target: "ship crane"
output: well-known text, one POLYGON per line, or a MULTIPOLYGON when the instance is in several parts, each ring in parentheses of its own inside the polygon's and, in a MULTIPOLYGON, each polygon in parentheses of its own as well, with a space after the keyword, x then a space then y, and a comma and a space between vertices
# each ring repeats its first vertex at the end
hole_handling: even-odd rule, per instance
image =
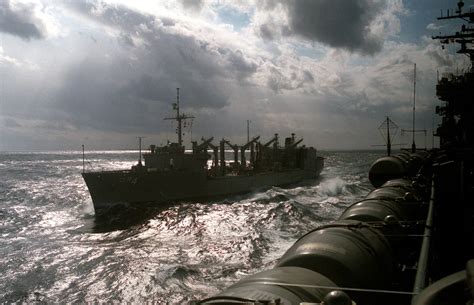
POLYGON ((217 167, 219 163, 218 150, 219 150, 218 146, 215 145, 211 143, 208 144, 208 145, 213 151, 214 158, 213 165, 215 167, 217 167))
POLYGON ((208 138, 210 139, 206 139, 203 137, 200 139, 204 142, 198 145, 197 142, 198 141, 193 141, 193 152, 195 153, 199 153, 204 151, 208 147, 210 142, 214 139, 214 137, 208 138))
POLYGON ((278 146, 278 134, 275 134, 273 138, 266 143, 261 146, 266 147, 267 147, 271 145, 273 142, 274 144, 274 146, 278 146))
POLYGON ((292 149, 296 147, 297 147, 297 145, 301 143, 303 140, 304 139, 301 139, 299 140, 295 142, 294 142, 285 148, 289 149, 292 149))
POLYGON ((216 167, 218 166, 219 162, 218 160, 219 156, 218 152, 219 148, 215 145, 211 143, 214 138, 215 137, 212 137, 206 140, 203 136, 201 140, 204 141, 200 146, 204 145, 203 149, 207 149, 209 146, 213 151, 213 155, 214 159, 213 162, 213 166, 216 167))
POLYGON ((239 146, 231 143, 227 140, 226 139, 222 139, 223 143, 227 144, 234 152, 234 162, 236 166, 239 162, 238 161, 238 154, 239 146))
POLYGON ((257 154, 256 158, 257 162, 260 162, 262 159, 262 154, 265 154, 264 150, 270 146, 272 143, 275 150, 278 148, 278 134, 275 134, 274 137, 267 142, 263 144, 262 145, 259 141, 257 144, 257 154))
MULTIPOLYGON (((255 142, 261 137, 259 136, 257 136, 247 143, 241 147, 241 165, 244 166, 246 165, 245 150, 249 148, 250 147, 252 147, 255 142)), ((251 165, 253 166, 255 160, 251 153, 251 165)))

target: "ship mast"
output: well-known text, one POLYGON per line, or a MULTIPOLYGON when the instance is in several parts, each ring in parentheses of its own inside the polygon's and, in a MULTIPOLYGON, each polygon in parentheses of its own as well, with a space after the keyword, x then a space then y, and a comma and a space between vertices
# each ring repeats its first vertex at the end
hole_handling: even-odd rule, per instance
POLYGON ((413 101, 413 113, 412 132, 412 153, 414 153, 416 152, 415 135, 415 110, 416 92, 416 63, 414 63, 414 82, 413 101))
POLYGON ((391 148, 390 131, 390 121, 387 115, 386 126, 387 124, 387 155, 390 156, 391 154, 391 148))
POLYGON ((136 138, 140 139, 139 140, 139 157, 138 166, 142 166, 142 139, 146 137, 140 136, 136 138))
POLYGON ((182 121, 187 119, 191 119, 195 117, 193 116, 188 116, 184 114, 180 114, 179 97, 179 88, 175 88, 177 89, 177 99, 176 103, 173 103, 173 109, 176 110, 176 116, 174 117, 168 117, 164 119, 167 120, 176 120, 178 123, 177 133, 178 135, 178 142, 179 146, 182 146, 182 134, 183 136, 182 129, 182 121))
MULTIPOLYGON (((471 64, 471 69, 474 69, 474 49, 471 47, 474 42, 474 28, 462 24, 461 30, 451 35, 446 35, 432 36, 432 39, 436 39, 440 41, 444 49, 444 44, 457 43, 461 45, 461 49, 458 50, 457 53, 466 55, 470 58, 471 64)), ((465 1, 461 0, 457 3, 458 8, 455 12, 450 14, 450 10, 447 11, 447 15, 436 18, 439 20, 450 19, 461 19, 471 24, 474 23, 474 11, 471 7, 468 12, 463 12, 464 2, 465 1)))
POLYGON ((410 130, 402 129, 401 131, 402 135, 406 132, 412 133, 412 140, 411 151, 412 153, 416 152, 415 135, 415 133, 420 132, 424 132, 424 133, 426 137, 426 129, 416 130, 415 129, 415 121, 416 101, 416 62, 414 65, 414 74, 413 101, 413 105, 412 124, 412 129, 410 130))

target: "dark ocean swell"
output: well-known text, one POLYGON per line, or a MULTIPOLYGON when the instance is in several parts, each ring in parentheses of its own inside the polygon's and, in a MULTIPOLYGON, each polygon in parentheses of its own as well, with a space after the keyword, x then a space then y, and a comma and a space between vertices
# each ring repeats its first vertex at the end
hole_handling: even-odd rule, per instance
MULTIPOLYGON (((272 267, 297 238, 313 228, 336 219, 348 205, 360 199, 371 190, 367 177, 370 164, 382 154, 375 152, 323 152, 326 166, 320 178, 286 188, 275 187, 265 191, 229 197, 219 201, 196 203, 181 203, 158 209, 150 207, 127 215, 117 214, 101 220, 96 219, 89 194, 80 174, 82 170, 82 155, 78 152, 47 152, 43 153, 0 153, 0 169, 2 176, 0 183, 0 303, 20 302, 73 303, 94 302, 133 302, 154 301, 158 303, 181 303, 210 296, 246 276, 272 267)), ((97 170, 126 168, 135 163, 136 152, 124 151, 106 152, 87 153, 88 166, 97 170)))

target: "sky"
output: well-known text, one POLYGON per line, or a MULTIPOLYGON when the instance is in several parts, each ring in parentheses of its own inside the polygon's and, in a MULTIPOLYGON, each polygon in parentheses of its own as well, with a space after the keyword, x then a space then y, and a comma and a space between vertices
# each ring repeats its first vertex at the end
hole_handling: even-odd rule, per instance
MULTIPOLYGON (((435 95, 436 75, 461 69, 467 59, 455 53, 456 46, 441 47, 439 41, 431 39, 431 35, 448 34, 455 28, 447 22, 436 20, 441 9, 456 8, 456 0, 219 0, 103 1, 99 0, 29 1, 0 0, 0 151, 80 150, 82 144, 88 149, 128 149, 137 147, 137 137, 142 135, 145 146, 176 141, 176 123, 163 119, 174 114, 172 105, 176 100, 176 88, 180 88, 181 112, 196 118, 187 121, 184 130, 184 144, 213 136, 215 144, 221 137, 240 145, 246 143, 248 119, 251 137, 259 135, 265 141, 277 133, 283 138, 293 133, 307 145, 323 150, 342 149, 372 149, 385 142, 378 128, 387 116, 400 127, 393 142, 411 145, 411 135, 400 130, 412 128, 414 66, 416 62, 416 129, 427 129, 427 136, 417 134, 417 147, 432 146, 432 126, 440 121, 433 109, 440 103, 435 95)), ((473 7, 474 3, 468 0, 464 7, 473 7)))

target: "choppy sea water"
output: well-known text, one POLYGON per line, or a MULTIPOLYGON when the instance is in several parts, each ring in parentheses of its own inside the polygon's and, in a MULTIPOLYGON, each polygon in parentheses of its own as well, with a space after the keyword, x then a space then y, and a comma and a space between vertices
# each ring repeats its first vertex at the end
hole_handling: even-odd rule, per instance
MULTIPOLYGON (((229 197, 224 200, 198 203, 182 203, 159 209, 150 208, 135 216, 128 215, 104 221, 95 219, 93 207, 87 188, 80 174, 83 165, 81 152, 8 153, 0 153, 0 303, 23 302, 69 303, 98 302, 129 302, 138 303, 146 301, 177 304, 212 296, 238 280, 259 271, 270 269, 299 236, 316 227, 335 220, 348 205, 363 198, 372 188, 367 178, 369 167, 383 152, 346 151, 342 152, 320 152, 325 158, 325 167, 320 178, 286 188, 274 188, 261 192, 229 197)), ((102 169, 118 169, 127 168, 136 163, 137 152, 123 151, 87 152, 87 168, 102 169)))

